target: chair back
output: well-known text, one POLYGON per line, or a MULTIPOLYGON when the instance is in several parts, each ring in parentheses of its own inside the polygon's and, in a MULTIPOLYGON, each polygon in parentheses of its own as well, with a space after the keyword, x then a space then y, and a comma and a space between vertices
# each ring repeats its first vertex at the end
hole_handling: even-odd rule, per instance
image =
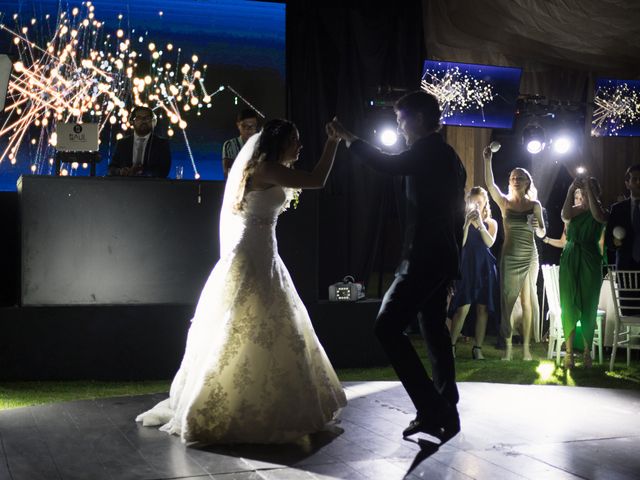
POLYGON ((617 270, 613 268, 609 268, 609 280, 611 287, 612 298, 614 303, 616 322, 622 321, 628 317, 630 321, 634 317, 640 317, 640 271, 624 270, 617 270))
POLYGON ((548 301, 549 312, 554 315, 560 316, 561 311, 559 289, 559 265, 542 265, 542 266, 545 291, 548 301))

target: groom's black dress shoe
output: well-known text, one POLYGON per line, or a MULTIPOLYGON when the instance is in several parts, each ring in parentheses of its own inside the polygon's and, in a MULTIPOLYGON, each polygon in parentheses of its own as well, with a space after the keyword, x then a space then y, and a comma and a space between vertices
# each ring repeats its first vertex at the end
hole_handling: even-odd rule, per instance
POLYGON ((420 415, 410 422, 409 426, 403 432, 403 438, 421 432, 436 437, 443 443, 455 436, 460 430, 460 422, 458 414, 456 410, 450 408, 445 415, 440 417, 438 420, 433 419, 428 419, 420 415))

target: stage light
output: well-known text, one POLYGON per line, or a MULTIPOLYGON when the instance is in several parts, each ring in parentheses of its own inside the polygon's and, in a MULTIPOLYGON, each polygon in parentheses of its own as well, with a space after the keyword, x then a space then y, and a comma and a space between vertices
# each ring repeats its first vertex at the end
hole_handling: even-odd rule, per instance
POLYGON ((573 142, 571 138, 564 135, 562 135, 555 138, 552 143, 553 148, 556 153, 561 154, 565 154, 571 149, 573 142))
POLYGON ((523 134, 523 143, 529 153, 534 154, 538 154, 544 149, 545 145, 545 136, 544 129, 540 126, 536 124, 530 124, 524 129, 523 134))
POLYGON ((586 173, 586 168, 582 166, 580 166, 576 168, 576 172, 578 175, 582 175, 586 173))
POLYGON ((397 134, 395 130, 389 128, 382 130, 382 131, 380 135, 380 140, 382 144, 388 147, 395 145, 397 141, 397 134))

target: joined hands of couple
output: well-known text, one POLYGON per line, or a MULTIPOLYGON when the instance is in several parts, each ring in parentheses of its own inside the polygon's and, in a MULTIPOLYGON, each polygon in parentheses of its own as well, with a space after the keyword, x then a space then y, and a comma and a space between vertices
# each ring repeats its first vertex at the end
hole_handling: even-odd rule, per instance
POLYGON ((336 116, 332 120, 325 125, 325 130, 329 138, 336 141, 345 140, 347 147, 353 141, 358 138, 343 126, 340 122, 336 116))

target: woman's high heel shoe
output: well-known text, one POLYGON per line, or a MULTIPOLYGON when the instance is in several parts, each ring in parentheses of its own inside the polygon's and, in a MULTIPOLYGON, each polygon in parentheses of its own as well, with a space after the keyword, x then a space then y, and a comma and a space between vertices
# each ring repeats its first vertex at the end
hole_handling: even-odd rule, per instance
POLYGON ((472 359, 475 360, 485 360, 485 358, 482 353, 482 347, 477 346, 473 346, 472 349, 472 359))

